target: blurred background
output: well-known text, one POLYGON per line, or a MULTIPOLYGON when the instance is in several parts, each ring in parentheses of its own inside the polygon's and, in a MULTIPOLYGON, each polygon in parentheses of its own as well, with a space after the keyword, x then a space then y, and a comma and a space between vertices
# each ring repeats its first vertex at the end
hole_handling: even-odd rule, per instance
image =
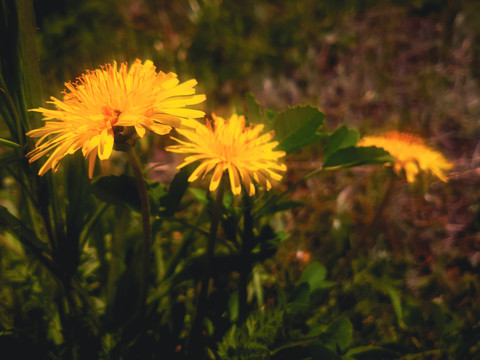
MULTIPOLYGON (((377 217, 386 189, 387 172, 379 167, 331 172, 311 179, 295 192, 294 197, 306 205, 283 215, 276 226, 291 233, 269 265, 271 273, 288 283, 285 273, 298 274, 311 260, 318 260, 327 266, 330 278, 338 283, 330 297, 331 304, 318 312, 318 317, 348 314, 362 343, 393 343, 407 352, 443 347, 456 356, 425 354, 425 359, 469 358, 462 355, 480 352, 480 141, 480 2, 444 0, 281 1, 191 0, 166 1, 162 0, 35 0, 40 64, 44 80, 44 99, 51 95, 58 97, 64 82, 105 63, 152 59, 160 70, 176 72, 181 80, 198 79, 198 92, 207 94, 206 111, 224 114, 244 107, 244 96, 251 91, 262 106, 276 110, 299 104, 312 104, 326 113, 326 127, 330 132, 342 123, 357 128, 362 135, 388 130, 408 131, 424 138, 429 145, 442 152, 454 165, 448 184, 437 181, 412 188, 405 182, 397 182, 391 200, 377 217)), ((313 146, 288 158, 289 170, 285 186, 321 166, 321 148, 313 146)))

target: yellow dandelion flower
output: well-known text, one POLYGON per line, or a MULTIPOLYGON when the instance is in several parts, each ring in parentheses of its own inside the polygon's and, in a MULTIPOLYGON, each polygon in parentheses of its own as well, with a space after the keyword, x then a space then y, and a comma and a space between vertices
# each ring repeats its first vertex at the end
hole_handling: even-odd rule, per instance
POLYGON ((279 158, 285 156, 285 151, 274 151, 279 142, 271 141, 274 135, 272 131, 261 135, 264 125, 253 125, 247 126, 244 116, 232 115, 228 121, 218 116, 212 115, 213 121, 207 121, 206 125, 201 124, 194 130, 178 130, 188 141, 172 138, 180 144, 168 147, 167 150, 178 153, 192 154, 185 158, 183 163, 177 167, 178 169, 197 161, 202 161, 187 180, 192 182, 200 178, 204 178, 206 174, 213 170, 213 175, 209 187, 210 191, 216 190, 219 184, 224 171, 228 171, 232 192, 237 196, 241 191, 241 182, 250 196, 255 195, 255 188, 253 180, 268 190, 272 187, 272 180, 279 181, 283 177, 278 173, 286 171, 286 165, 279 162, 279 158))
POLYGON ((439 152, 428 147, 421 138, 411 134, 395 131, 391 131, 379 136, 366 136, 359 141, 358 146, 376 146, 384 149, 397 159, 393 165, 394 171, 400 175, 404 170, 408 182, 414 183, 418 174, 422 171, 434 175, 444 182, 448 182, 448 177, 444 174, 454 166, 439 152))
POLYGON ((97 155, 101 161, 109 158, 115 145, 132 145, 131 140, 145 135, 147 129, 161 135, 169 133, 172 127, 192 126, 198 122, 192 119, 204 116, 202 111, 184 108, 188 105, 198 104, 205 100, 205 95, 195 95, 196 80, 190 80, 180 84, 176 74, 157 72, 151 60, 143 63, 137 59, 128 70, 126 62, 117 67, 117 63, 109 64, 80 76, 76 83, 66 82, 63 102, 52 96, 49 103, 54 104, 56 109, 37 108, 31 110, 43 113, 45 126, 31 131, 26 134, 34 138, 40 138, 36 144, 35 149, 28 153, 29 161, 32 162, 51 152, 47 160, 40 170, 38 175, 42 175, 51 169, 55 172, 58 168, 60 160, 68 154, 72 154, 81 148, 85 158, 89 157, 89 175, 91 179, 97 155))

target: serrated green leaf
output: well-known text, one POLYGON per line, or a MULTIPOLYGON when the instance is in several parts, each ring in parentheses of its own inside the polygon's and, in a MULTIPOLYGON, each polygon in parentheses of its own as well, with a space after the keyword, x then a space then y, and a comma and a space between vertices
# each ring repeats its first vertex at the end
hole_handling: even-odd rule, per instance
POLYGON ((247 112, 248 117, 247 118, 249 123, 258 124, 265 124, 269 121, 263 115, 262 109, 260 105, 254 95, 250 92, 248 92, 245 97, 247 112))
POLYGON ((383 164, 389 162, 394 162, 395 160, 388 152, 383 149, 372 146, 370 147, 358 147, 352 146, 350 147, 344 148, 337 151, 330 155, 324 163, 323 168, 336 167, 341 167, 345 168, 357 166, 383 164))
POLYGON ((325 117, 325 115, 316 108, 309 106, 296 106, 298 107, 291 108, 279 113, 274 117, 272 126, 275 132, 275 140, 279 142, 278 149, 283 150, 288 154, 305 146, 310 144, 315 141, 321 139, 316 134, 317 129, 322 125, 325 117))
POLYGON ((344 125, 335 131, 328 137, 328 141, 326 146, 324 150, 323 157, 324 163, 330 155, 343 148, 354 146, 358 143, 359 139, 359 133, 353 129, 349 129, 344 125))
POLYGON ((273 122, 274 119, 276 115, 274 111, 269 109, 264 109, 264 113, 268 122, 273 122))

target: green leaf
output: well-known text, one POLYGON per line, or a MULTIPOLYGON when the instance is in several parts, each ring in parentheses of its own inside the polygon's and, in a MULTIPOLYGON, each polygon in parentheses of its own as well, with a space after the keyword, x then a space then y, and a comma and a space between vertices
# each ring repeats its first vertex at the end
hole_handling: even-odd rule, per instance
POLYGON ((34 231, 29 228, 20 220, 9 212, 8 209, 0 205, 0 227, 4 227, 8 231, 15 235, 21 241, 24 246, 35 253, 46 251, 46 244, 41 241, 37 236, 34 231))
POLYGON ((342 358, 335 352, 324 345, 323 343, 319 342, 314 342, 309 345, 310 354, 312 360, 341 360, 342 358))
MULTIPOLYGON (((29 1, 1 1, 0 6, 0 13, 2 17, 0 24, 0 38, 2 38, 2 57, 0 63, 0 70, 3 76, 2 85, 2 92, 8 93, 7 97, 12 101, 12 117, 7 117, 4 121, 14 120, 15 124, 9 123, 12 139, 23 146, 24 140, 24 131, 29 128, 29 118, 37 115, 27 113, 27 109, 41 105, 40 75, 38 64, 38 57, 36 53, 36 29, 33 2, 29 1)), ((2 116, 6 114, 2 110, 2 116)))
POLYGON ((393 307, 399 321, 403 320, 403 314, 401 300, 398 292, 392 287, 388 287, 387 291, 390 298, 392 302, 393 307))
POLYGON ((103 204, 102 206, 98 207, 94 213, 89 215, 91 216, 90 217, 83 227, 80 236, 80 245, 82 249, 84 245, 94 226, 98 223, 100 219, 108 208, 109 208, 109 204, 103 204))
POLYGON ((289 301, 288 306, 289 313, 294 316, 299 313, 304 312, 308 308, 309 304, 309 300, 310 292, 308 284, 303 282, 296 286, 291 296, 292 301, 289 301))
POLYGON ((0 205, 0 232, 5 230, 16 236, 18 239, 27 250, 34 255, 37 260, 53 273, 58 275, 58 269, 51 259, 51 255, 46 244, 39 239, 33 230, 32 230, 16 217, 9 212, 6 208, 0 205))
POLYGON ((12 151, 6 151, 0 155, 0 166, 4 167, 15 162, 19 162, 22 158, 20 157, 18 152, 12 151))
POLYGON ((303 202, 291 200, 287 200, 283 201, 273 202, 266 207, 262 209, 262 213, 267 215, 274 214, 278 212, 284 211, 299 207, 303 207, 305 205, 303 202))
POLYGON ((92 182, 92 191, 97 198, 108 203, 117 205, 120 204, 126 204, 136 211, 140 211, 140 200, 135 180, 133 177, 125 175, 115 176, 110 176, 102 177, 92 182))
POLYGON ((187 189, 189 184, 188 179, 196 167, 196 164, 190 164, 179 171, 175 176, 170 185, 169 191, 162 200, 161 203, 165 210, 161 212, 162 215, 167 216, 173 216, 177 210, 184 195, 187 189))
POLYGON ((228 310, 229 315, 229 319, 231 323, 235 323, 236 322, 238 318, 239 308, 239 302, 238 291, 234 291, 236 292, 233 292, 229 299, 228 303, 228 307, 229 311, 228 310))
POLYGON ((357 131, 353 129, 349 129, 344 125, 335 131, 329 136, 327 144, 324 150, 323 157, 324 162, 327 161, 328 157, 332 154, 341 149, 349 147, 354 146, 358 143, 359 139, 359 135, 357 131))
POLYGON ((189 190, 189 191, 195 198, 199 203, 203 205, 207 205, 208 203, 207 193, 205 190, 191 187, 189 190))
POLYGON ((316 133, 317 130, 323 123, 325 115, 316 108, 309 106, 297 106, 276 114, 273 120, 273 128, 275 132, 275 140, 279 141, 278 150, 284 150, 287 154, 293 152, 305 146, 313 143, 322 137, 316 133))
POLYGON ((261 273, 260 267, 256 266, 253 268, 252 273, 253 292, 257 300, 257 305, 259 309, 263 308, 264 304, 264 292, 262 284, 261 273))
POLYGON ((167 189, 165 185, 159 182, 147 181, 147 191, 149 199, 150 205, 150 209, 152 214, 157 214, 165 210, 164 203, 163 205, 163 200, 168 193, 167 189))
MULTIPOLYGON (((37 28, 35 22, 35 13, 32 1, 16 1, 19 23, 18 21, 19 35, 19 45, 18 50, 19 54, 19 71, 22 83, 21 97, 24 108, 29 109, 42 105, 41 77, 39 65, 39 57, 37 53, 37 28)), ((40 114, 32 112, 28 113, 24 112, 26 122, 25 127, 29 129, 29 119, 39 119, 40 114)))
POLYGON ((0 74, 0 116, 9 128, 10 133, 13 138, 18 140, 19 135, 19 130, 17 129, 17 125, 19 121, 17 111, 13 100, 10 95, 7 91, 7 87, 4 81, 2 74, 0 74))
POLYGON ((329 346, 333 348, 339 347, 341 350, 345 350, 349 346, 352 341, 353 337, 353 327, 350 321, 347 317, 342 316, 329 325, 327 329, 324 333, 319 336, 322 342, 329 346))
POLYGON ((248 92, 245 97, 246 104, 248 117, 247 118, 249 123, 258 124, 264 124, 268 122, 263 114, 262 109, 260 105, 253 94, 254 93, 248 92))
POLYGON ((351 349, 346 353, 346 358, 352 358, 358 360, 369 360, 374 359, 391 360, 399 358, 399 354, 391 350, 375 346, 368 345, 366 346, 362 346, 351 349))
POLYGON ((59 261, 64 269, 68 269, 69 274, 74 274, 79 263, 79 246, 80 236, 85 226, 87 213, 89 214, 94 206, 91 202, 90 183, 86 175, 86 169, 84 160, 80 153, 76 153, 75 155, 68 158, 65 162, 65 189, 64 196, 66 201, 65 214, 65 239, 59 241, 58 250, 60 257, 59 261))
POLYGON ((308 283, 310 292, 312 292, 318 289, 322 288, 322 284, 325 279, 327 271, 323 265, 318 262, 314 262, 308 266, 303 272, 301 276, 299 281, 300 283, 304 282, 308 283))
POLYGON ((10 148, 16 150, 18 150, 22 147, 17 143, 6 139, 0 138, 0 146, 2 146, 10 148))
POLYGON ((343 148, 330 155, 324 163, 323 168, 334 167, 339 166, 345 168, 357 166, 382 164, 388 162, 394 162, 395 160, 388 152, 383 149, 372 146, 370 147, 360 147, 350 146, 352 147, 343 148))

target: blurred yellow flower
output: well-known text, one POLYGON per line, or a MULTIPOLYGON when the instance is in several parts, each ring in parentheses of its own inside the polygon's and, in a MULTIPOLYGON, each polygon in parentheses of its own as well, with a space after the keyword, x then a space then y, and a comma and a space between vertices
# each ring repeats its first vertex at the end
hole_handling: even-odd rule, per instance
POLYGON ((399 175, 404 171, 406 175, 407 181, 411 183, 415 182, 417 175, 422 171, 433 175, 437 177, 442 181, 447 182, 449 178, 444 174, 454 166, 439 152, 428 147, 421 138, 411 134, 395 131, 391 131, 379 136, 366 136, 359 141, 358 146, 376 146, 384 149, 397 159, 393 165, 394 171, 399 175))
POLYGON ((285 155, 285 151, 274 151, 279 142, 271 141, 274 135, 272 131, 261 135, 264 125, 253 125, 247 126, 244 116, 233 115, 227 120, 212 114, 213 121, 207 121, 206 125, 201 124, 194 130, 176 130, 189 141, 184 141, 174 138, 179 144, 168 147, 168 151, 179 153, 192 154, 185 158, 183 163, 177 167, 178 169, 197 161, 202 161, 187 180, 193 182, 213 170, 213 175, 209 187, 210 191, 216 190, 219 184, 224 171, 228 171, 232 192, 236 195, 240 194, 242 181, 246 190, 250 196, 255 195, 255 187, 252 179, 269 190, 272 186, 271 180, 279 181, 283 176, 277 173, 286 171, 285 164, 280 163, 279 159, 285 155))
POLYGON ((195 95, 196 80, 190 80, 180 84, 176 74, 157 72, 151 60, 143 63, 137 59, 128 70, 126 61, 117 68, 117 63, 109 64, 80 76, 75 83, 70 82, 65 84, 64 97, 63 101, 53 97, 50 102, 56 106, 54 110, 43 108, 31 109, 43 114, 45 122, 44 127, 30 131, 26 135, 39 139, 34 150, 28 153, 29 161, 32 162, 51 152, 47 160, 40 170, 38 175, 42 175, 51 169, 55 172, 58 168, 60 160, 68 154, 72 154, 81 148, 85 158, 89 157, 89 177, 92 177, 97 154, 101 161, 109 158, 115 145, 119 145, 145 135, 147 129, 161 135, 169 133, 172 127, 192 126, 198 122, 192 119, 204 116, 202 111, 184 108, 188 105, 198 104, 205 100, 205 95, 195 95), (47 140, 50 135, 54 136, 47 140))

